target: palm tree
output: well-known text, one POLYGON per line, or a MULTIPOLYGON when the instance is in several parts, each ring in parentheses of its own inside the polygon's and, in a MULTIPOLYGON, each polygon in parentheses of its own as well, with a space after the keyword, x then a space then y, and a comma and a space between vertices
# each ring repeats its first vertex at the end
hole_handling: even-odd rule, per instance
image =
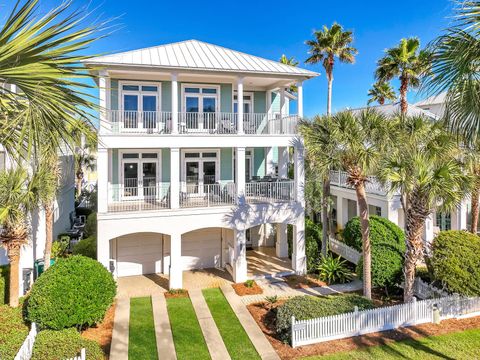
POLYGON ((98 38, 96 34, 104 28, 103 23, 82 27, 88 13, 82 10, 71 10, 72 2, 65 2, 43 16, 38 6, 38 0, 19 1, 0 28, 0 82, 8 85, 0 94, 0 142, 11 155, 16 153, 25 158, 39 153, 35 149, 41 145, 37 129, 43 129, 47 135, 47 143, 56 149, 65 142, 71 143, 68 127, 76 118, 90 119, 90 109, 96 108, 86 92, 91 86, 87 83, 94 77, 87 70, 81 61, 89 57, 77 54, 98 38))
POLYGON ((309 46, 309 51, 310 55, 305 62, 309 64, 316 64, 322 62, 324 68, 327 76, 328 84, 327 107, 327 115, 331 115, 331 105, 332 91, 333 73, 335 62, 335 58, 338 58, 341 63, 354 63, 356 54, 358 53, 357 49, 352 46, 353 38, 352 31, 344 31, 342 26, 336 23, 335 23, 329 28, 325 25, 321 31, 314 31, 314 40, 307 40, 305 44, 309 46))
POLYGON ((371 298, 371 249, 369 235, 369 218, 365 187, 368 180, 368 176, 376 171, 381 156, 386 145, 389 141, 389 123, 384 116, 370 109, 357 113, 346 111, 331 116, 315 117, 312 122, 302 122, 300 126, 300 133, 304 136, 307 150, 307 155, 318 171, 326 172, 335 167, 347 172, 347 183, 355 189, 360 212, 362 238, 363 268, 363 292, 365 297, 371 298))
POLYGON ((406 229, 405 227, 407 249, 405 257, 404 272, 405 279, 404 294, 404 301, 408 302, 413 299, 413 286, 417 264, 423 254, 424 247, 422 237, 422 231, 425 225, 425 220, 435 211, 449 211, 459 204, 467 194, 471 184, 469 175, 465 173, 463 164, 461 162, 462 152, 455 137, 448 133, 442 123, 432 121, 425 117, 419 116, 409 117, 402 116, 391 121, 395 126, 393 132, 397 140, 391 142, 391 147, 385 154, 381 162, 378 174, 381 181, 393 192, 400 192, 405 215, 406 229))
POLYGON ((432 72, 434 76, 430 77, 426 82, 424 90, 434 94, 447 93, 445 100, 445 113, 444 117, 450 129, 463 136, 469 141, 474 142, 480 131, 480 82, 478 76, 479 70, 478 66, 480 59, 480 1, 467 1, 465 2, 457 2, 458 6, 455 10, 456 23, 430 45, 430 50, 432 54, 432 72))
POLYGON ((11 307, 17 307, 19 303, 18 299, 19 289, 19 267, 21 247, 28 243, 29 229, 28 217, 31 211, 38 206, 38 199, 37 195, 38 183, 35 179, 30 179, 26 170, 20 167, 15 168, 17 169, 0 172, 0 242, 6 250, 10 264, 9 303, 11 307))
POLYGON ((429 52, 420 49, 420 42, 418 38, 403 38, 398 46, 385 50, 385 55, 377 63, 377 68, 375 74, 378 81, 385 82, 391 81, 394 78, 398 77, 400 81, 400 86, 399 91, 400 95, 401 113, 406 114, 408 109, 407 94, 408 90, 412 88, 419 88, 422 78, 429 73, 430 63, 430 56, 429 52))
POLYGON ((471 204, 471 219, 470 230, 473 234, 477 234, 477 228, 479 217, 480 178, 480 139, 477 139, 476 142, 465 148, 466 153, 464 161, 466 166, 466 170, 472 178, 472 187, 470 196, 471 204))
POLYGON ((54 212, 54 203, 58 192, 60 180, 60 176, 59 159, 56 152, 52 152, 43 154, 39 165, 36 170, 36 176, 40 185, 37 190, 40 204, 45 213, 46 236, 45 240, 44 259, 44 270, 48 269, 50 265, 51 253, 53 238, 54 212))
POLYGON ((396 96, 395 92, 391 86, 388 82, 377 81, 377 82, 373 84, 371 89, 368 92, 369 99, 367 103, 369 105, 374 102, 378 102, 380 105, 384 105, 386 100, 395 101, 397 97, 396 96))
MULTIPOLYGON (((281 56, 279 62, 283 64, 295 67, 298 66, 299 62, 293 57, 288 58, 285 54, 281 54, 283 55, 281 56)), ((289 89, 290 92, 292 93, 296 93, 297 91, 297 86, 295 85, 291 85, 289 89)))

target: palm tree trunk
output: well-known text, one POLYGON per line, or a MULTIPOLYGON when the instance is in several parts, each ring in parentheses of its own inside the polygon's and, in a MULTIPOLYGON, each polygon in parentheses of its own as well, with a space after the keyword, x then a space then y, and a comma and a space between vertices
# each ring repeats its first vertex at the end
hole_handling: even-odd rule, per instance
POLYGON ((9 284, 9 305, 12 307, 18 307, 19 303, 19 272, 20 250, 20 246, 10 246, 7 251, 8 251, 8 256, 10 265, 9 284))
POLYGON ((401 83, 400 90, 400 98, 401 112, 404 116, 405 115, 407 114, 408 106, 407 97, 408 83, 408 79, 402 76, 400 79, 401 83))
POLYGON ((362 241, 363 265, 363 294, 366 298, 371 299, 371 289, 372 285, 371 280, 371 248, 369 236, 369 221, 368 206, 366 198, 365 186, 364 181, 359 181, 355 187, 360 214, 362 241))
POLYGON ((77 171, 76 178, 76 188, 77 200, 80 196, 82 191, 82 187, 83 173, 78 173, 77 171))
POLYGON ((46 233, 45 247, 44 252, 44 269, 47 270, 50 266, 51 253, 53 238, 53 204, 49 203, 51 204, 44 206, 45 213, 46 233))
POLYGON ((406 251, 404 267, 405 286, 404 287, 404 302, 408 302, 412 301, 414 295, 413 288, 416 272, 416 266, 423 253, 423 247, 422 232, 428 213, 416 204, 415 205, 413 197, 406 214, 406 251))
POLYGON ((330 198, 330 183, 329 176, 326 176, 323 182, 322 201, 322 247, 321 252, 323 256, 327 256, 328 242, 328 232, 329 228, 328 223, 329 225, 328 216, 328 205, 330 198))
POLYGON ((480 179, 478 180, 477 180, 473 189, 471 197, 471 226, 470 231, 474 234, 478 233, 477 232, 477 227, 479 216, 479 207, 480 185, 480 179))
POLYGON ((328 80, 328 85, 327 102, 327 115, 331 115, 331 108, 332 90, 332 84, 333 80, 330 76, 328 80))
POLYGON ((385 103, 385 99, 384 98, 380 98, 378 101, 379 105, 384 105, 385 103))

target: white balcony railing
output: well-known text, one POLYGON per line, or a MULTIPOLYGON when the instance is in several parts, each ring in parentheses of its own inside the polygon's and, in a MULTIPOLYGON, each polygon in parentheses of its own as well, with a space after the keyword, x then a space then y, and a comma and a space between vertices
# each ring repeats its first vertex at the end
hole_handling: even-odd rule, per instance
MULTIPOLYGON (((148 134, 168 134, 172 133, 172 112, 111 110, 107 112, 107 127, 106 131, 116 134, 137 134, 141 133, 148 134)), ((201 113, 195 112, 178 112, 178 134, 238 134, 238 114, 234 113, 224 112, 201 113)), ((297 124, 299 119, 297 115, 290 115, 281 117, 277 114, 257 113, 248 113, 243 115, 243 125, 244 133, 250 135, 295 135, 297 132, 297 124)))
MULTIPOLYGON (((367 193, 381 195, 386 195, 388 192, 388 190, 384 188, 377 178, 373 176, 369 176, 365 185, 365 189, 367 193)), ((347 180, 348 174, 343 171, 330 171, 330 180, 331 184, 337 186, 352 189, 354 188, 347 184, 347 180)))
POLYGON ((281 181, 267 182, 256 182, 246 183, 245 194, 245 198, 247 203, 258 203, 281 202, 295 201, 294 181, 286 180, 279 180, 281 181))
POLYGON ((197 207, 227 206, 236 204, 236 185, 232 182, 222 184, 218 183, 214 184, 184 184, 181 186, 180 197, 180 207, 184 208, 197 207))
POLYGON ((114 110, 107 111, 107 119, 111 127, 111 131, 114 133, 134 133, 169 134, 172 128, 171 116, 172 116, 171 112, 149 111, 136 111, 114 110))
POLYGON ((108 193, 109 197, 108 212, 143 211, 165 209, 170 208, 170 183, 159 183, 153 186, 143 186, 131 181, 126 185, 120 184, 110 185, 108 193))

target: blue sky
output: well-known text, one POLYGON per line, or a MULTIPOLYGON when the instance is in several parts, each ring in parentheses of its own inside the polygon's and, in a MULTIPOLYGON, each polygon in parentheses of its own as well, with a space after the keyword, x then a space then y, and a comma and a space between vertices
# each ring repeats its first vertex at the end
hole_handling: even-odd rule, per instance
MULTIPOLYGON (((308 117, 326 110, 326 80, 322 66, 305 66, 303 62, 307 56, 307 48, 303 41, 312 37, 312 32, 325 24, 329 26, 335 21, 354 31, 355 45, 359 51, 355 65, 337 65, 334 74, 333 97, 333 110, 366 105, 367 92, 373 82, 373 76, 376 61, 382 56, 384 49, 396 45, 402 37, 418 36, 424 45, 440 34, 450 21, 452 2, 448 0, 407 0, 393 1, 377 0, 361 1, 355 0, 331 1, 220 1, 160 0, 154 1, 138 0, 134 1, 112 0, 73 0, 75 6, 86 5, 104 18, 120 17, 115 22, 120 25, 118 30, 106 39, 99 41, 89 50, 93 53, 106 53, 123 51, 189 39, 198 39, 267 58, 276 60, 284 53, 299 60, 302 66, 321 73, 320 77, 306 82, 304 88, 305 98, 304 103, 305 113, 308 117)), ((4 15, 12 6, 15 0, 0 0, 0 23, 4 15)), ((41 6, 44 11, 61 2, 52 0, 41 0, 41 6)), ((410 93, 409 100, 414 102, 416 94, 410 93)))

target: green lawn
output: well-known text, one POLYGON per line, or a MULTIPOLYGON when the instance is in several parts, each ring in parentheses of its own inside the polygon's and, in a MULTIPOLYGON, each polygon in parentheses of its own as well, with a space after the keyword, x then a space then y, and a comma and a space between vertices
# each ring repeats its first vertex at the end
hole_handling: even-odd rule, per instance
POLYGON ((369 347, 361 350, 340 353, 328 356, 309 357, 308 360, 320 359, 323 360, 339 360, 392 359, 476 359, 480 359, 480 329, 474 329, 445 335, 429 337, 416 340, 409 340, 401 341, 386 345, 369 347))
POLYGON ((129 340, 128 351, 128 355, 129 359, 158 359, 153 315, 151 299, 150 297, 143 297, 141 298, 131 298, 130 303, 129 340))
POLYGON ((233 360, 240 359, 260 359, 260 358, 249 338, 235 314, 220 289, 216 288, 202 290, 203 294, 212 315, 222 337, 226 347, 230 355, 233 360))
POLYGON ((176 352, 178 360, 189 360, 193 359, 197 360, 210 359, 209 351, 207 347, 192 304, 189 298, 168 298, 166 301, 176 352))

